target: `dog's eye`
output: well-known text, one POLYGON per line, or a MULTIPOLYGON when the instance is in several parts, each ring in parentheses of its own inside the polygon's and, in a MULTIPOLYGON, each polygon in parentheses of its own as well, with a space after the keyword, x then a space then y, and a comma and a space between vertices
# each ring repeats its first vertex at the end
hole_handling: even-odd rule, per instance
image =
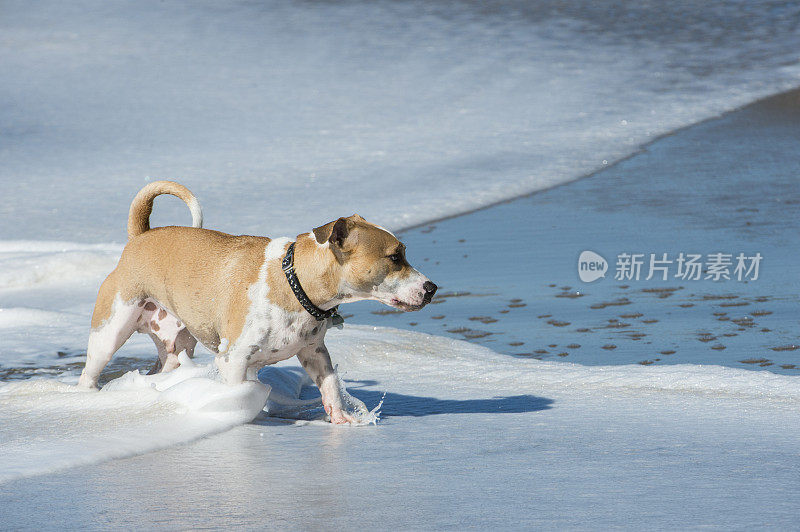
POLYGON ((401 259, 400 255, 398 253, 394 253, 396 254, 393 254, 388 257, 391 261, 395 262, 399 262, 401 259))

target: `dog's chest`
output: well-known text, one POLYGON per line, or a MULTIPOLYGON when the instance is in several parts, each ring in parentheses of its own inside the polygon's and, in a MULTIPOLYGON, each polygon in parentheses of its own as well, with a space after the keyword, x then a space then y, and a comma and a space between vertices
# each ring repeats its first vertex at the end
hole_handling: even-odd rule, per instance
POLYGON ((319 343, 324 335, 326 328, 325 321, 318 321, 307 312, 291 312, 274 305, 266 304, 262 308, 250 313, 241 334, 234 347, 237 352, 247 351, 251 364, 258 363, 273 363, 294 356, 300 349, 319 343))

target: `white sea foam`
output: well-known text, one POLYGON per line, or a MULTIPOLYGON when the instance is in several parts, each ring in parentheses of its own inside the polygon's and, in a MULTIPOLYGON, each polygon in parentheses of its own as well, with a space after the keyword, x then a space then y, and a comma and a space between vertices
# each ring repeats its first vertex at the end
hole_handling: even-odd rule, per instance
POLYGON ((39 286, 89 281, 93 282, 105 276, 115 267, 122 249, 122 245, 112 244, 83 244, 71 242, 45 241, 16 241, 0 241, 0 290, 9 289, 21 289, 39 286))
POLYGON ((0 308, 0 329, 14 328, 19 327, 29 328, 50 327, 57 327, 65 322, 63 321, 72 317, 71 315, 65 313, 31 308, 0 308))
POLYGON ((257 382, 249 382, 236 386, 228 386, 215 379, 210 366, 197 366, 183 354, 182 366, 169 374, 147 376, 131 372, 109 383, 100 391, 88 391, 53 380, 30 380, 2 385, 0 391, 0 448, 3 459, 0 465, 0 482, 12 479, 151 451, 194 440, 251 420, 259 414, 266 403, 269 387, 257 382))
POLYGON ((270 387, 251 381, 235 386, 227 386, 219 380, 212 364, 198 365, 183 352, 178 357, 181 365, 175 370, 165 373, 150 375, 143 375, 135 370, 106 384, 101 391, 107 393, 146 389, 151 389, 161 392, 157 399, 162 402, 173 403, 181 406, 180 412, 189 412, 213 418, 225 423, 236 424, 247 422, 256 417, 265 405, 270 387))

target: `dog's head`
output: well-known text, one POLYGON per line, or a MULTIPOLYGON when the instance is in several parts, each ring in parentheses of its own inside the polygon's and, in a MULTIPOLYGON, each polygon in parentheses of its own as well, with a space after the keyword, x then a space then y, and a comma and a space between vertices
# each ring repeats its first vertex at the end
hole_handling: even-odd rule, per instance
POLYGON ((357 214, 345 218, 341 218, 313 230, 314 237, 319 245, 328 245, 336 260, 341 267, 342 274, 339 283, 339 291, 347 300, 372 299, 405 311, 419 310, 430 302, 437 289, 436 285, 409 264, 405 257, 405 246, 390 232, 366 221, 357 214))

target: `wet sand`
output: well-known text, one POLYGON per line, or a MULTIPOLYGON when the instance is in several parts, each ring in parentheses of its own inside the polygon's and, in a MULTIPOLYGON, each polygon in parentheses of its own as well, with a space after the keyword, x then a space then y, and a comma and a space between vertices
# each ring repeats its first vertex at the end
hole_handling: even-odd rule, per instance
POLYGON ((347 306, 350 322, 406 328, 465 339, 509 355, 590 364, 715 364, 791 374, 800 374, 800 342, 796 310, 800 301, 800 269, 797 264, 800 190, 800 90, 762 100, 735 112, 664 136, 629 159, 585 179, 499 205, 400 232, 408 247, 409 260, 442 286, 432 305, 417 313, 399 313, 370 302, 347 306), (639 280, 615 281, 615 262, 620 253, 668 254, 673 259, 679 252, 707 255, 716 252, 763 256, 758 280, 684 280, 671 277, 666 281, 646 279, 646 262, 639 280), (585 284, 578 278, 577 261, 582 250, 596 251, 610 263, 606 278, 585 284))

